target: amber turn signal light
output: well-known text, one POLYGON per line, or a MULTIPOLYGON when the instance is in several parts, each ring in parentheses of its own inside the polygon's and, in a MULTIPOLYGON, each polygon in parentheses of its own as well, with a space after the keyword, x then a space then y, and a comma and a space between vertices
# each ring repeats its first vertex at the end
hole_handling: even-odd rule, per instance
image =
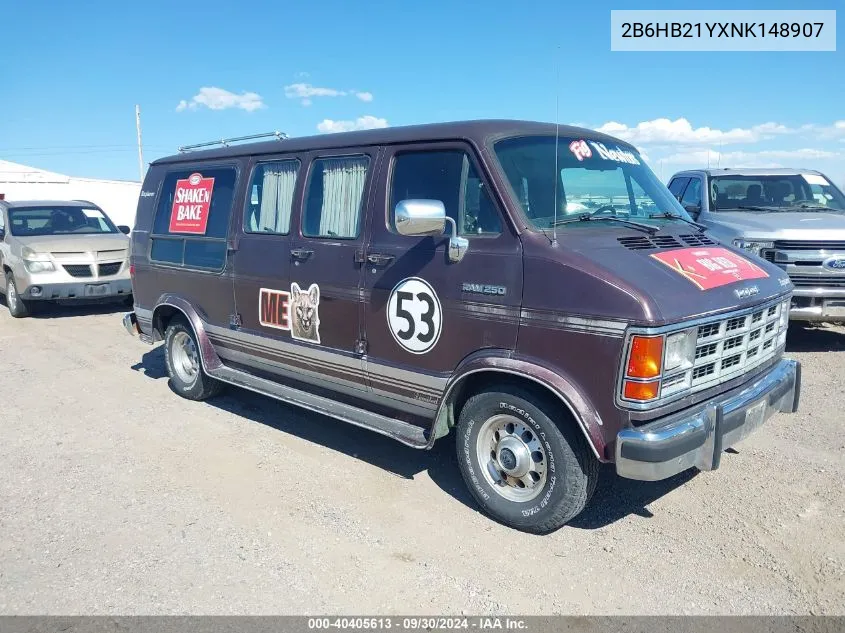
POLYGON ((626 376, 637 378, 653 378, 660 375, 663 355, 663 336, 652 337, 642 336, 633 336, 629 353, 626 376))
POLYGON ((624 398, 629 400, 644 401, 654 400, 658 397, 660 381, 642 382, 626 381, 624 383, 624 391, 623 389, 624 398))

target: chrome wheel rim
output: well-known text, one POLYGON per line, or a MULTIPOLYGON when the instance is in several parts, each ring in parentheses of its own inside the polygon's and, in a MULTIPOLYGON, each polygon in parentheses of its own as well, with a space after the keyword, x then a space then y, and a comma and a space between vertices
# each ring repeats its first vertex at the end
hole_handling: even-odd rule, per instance
POLYGON ((16 289, 13 282, 10 281, 7 285, 7 295, 8 307, 14 312, 17 308, 17 298, 16 289))
POLYGON ((538 435, 519 418, 506 414, 499 414, 491 417, 482 424, 477 439, 477 457, 484 477, 496 493, 508 500, 519 502, 525 502, 534 499, 545 487, 547 476, 547 455, 538 435))
POLYGON ((200 364, 196 346, 192 338, 187 333, 179 331, 175 334, 172 340, 171 347, 171 357, 173 370, 180 380, 187 384, 191 384, 195 381, 199 371, 200 364))

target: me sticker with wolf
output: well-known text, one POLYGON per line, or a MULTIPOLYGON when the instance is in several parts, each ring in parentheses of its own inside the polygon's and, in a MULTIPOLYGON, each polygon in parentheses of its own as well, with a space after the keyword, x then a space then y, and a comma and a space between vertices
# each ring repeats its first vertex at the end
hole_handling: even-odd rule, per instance
POLYGON ((423 354, 429 352, 438 342, 442 329, 442 308, 436 293, 430 284, 421 278, 409 277, 399 282, 392 290, 387 305, 387 317, 388 327, 395 341, 404 349, 413 354, 423 354))

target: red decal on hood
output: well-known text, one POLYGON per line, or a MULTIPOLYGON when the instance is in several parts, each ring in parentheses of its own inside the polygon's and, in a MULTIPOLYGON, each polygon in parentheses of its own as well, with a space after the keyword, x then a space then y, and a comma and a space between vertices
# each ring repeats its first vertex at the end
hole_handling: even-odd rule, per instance
POLYGON ((769 276, 761 267, 746 259, 724 248, 683 248, 650 255, 685 277, 701 290, 707 290, 739 281, 764 278, 769 276))

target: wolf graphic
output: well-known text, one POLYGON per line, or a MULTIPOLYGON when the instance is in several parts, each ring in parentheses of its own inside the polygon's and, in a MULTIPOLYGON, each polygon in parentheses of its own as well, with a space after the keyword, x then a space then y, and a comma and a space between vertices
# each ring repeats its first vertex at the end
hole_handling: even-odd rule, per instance
POLYGON ((307 292, 303 291, 297 283, 293 282, 291 286, 290 300, 291 328, 291 335, 293 339, 320 343, 319 328, 319 286, 315 283, 310 286, 307 292))

